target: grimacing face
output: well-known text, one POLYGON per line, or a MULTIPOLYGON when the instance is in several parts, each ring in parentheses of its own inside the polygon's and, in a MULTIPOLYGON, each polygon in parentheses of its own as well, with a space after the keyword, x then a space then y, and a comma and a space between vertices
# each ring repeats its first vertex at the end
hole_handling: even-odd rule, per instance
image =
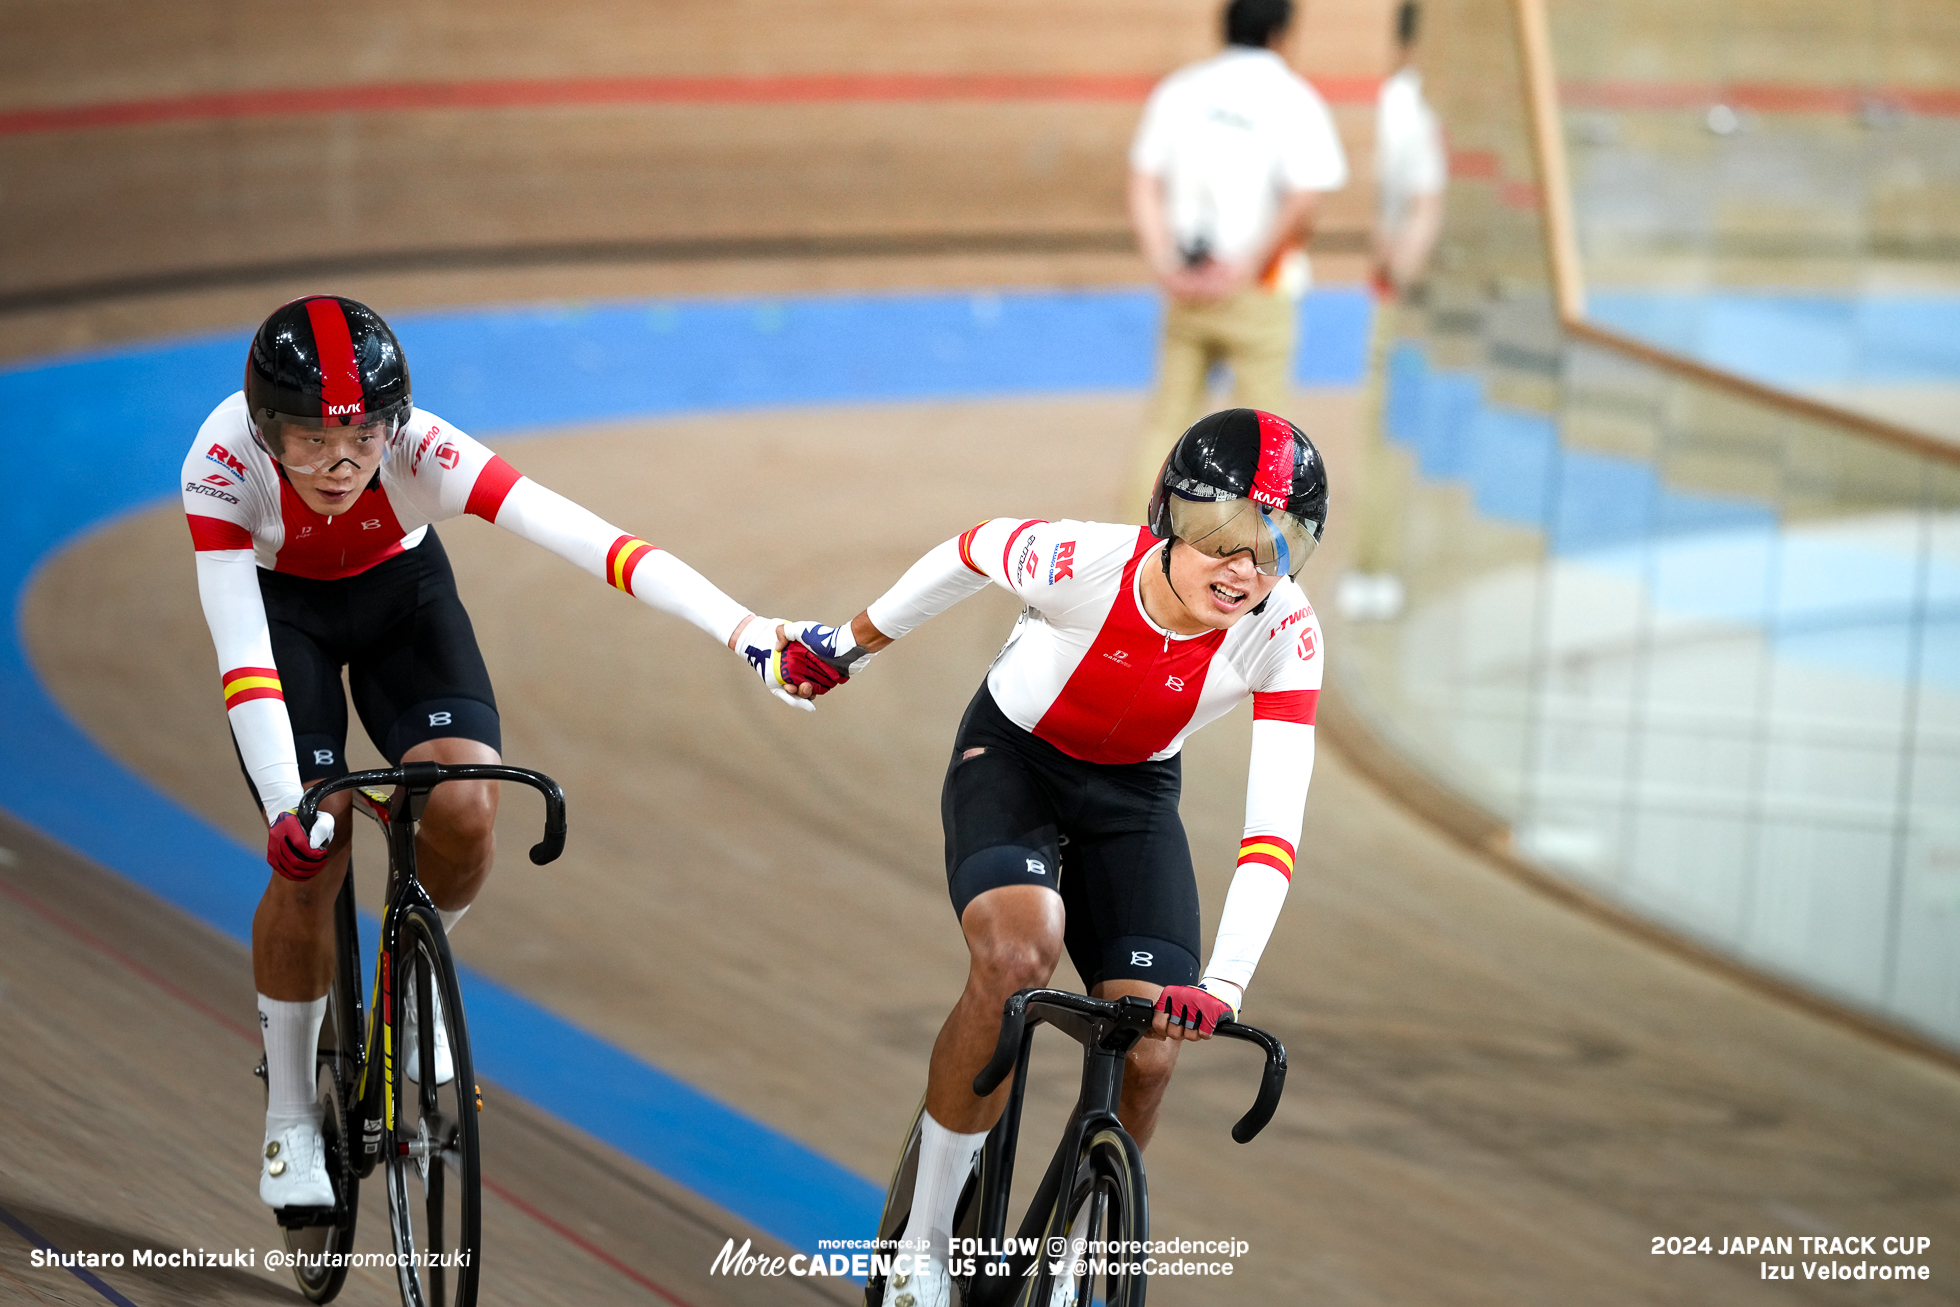
POLYGON ((1282 578, 1256 570, 1250 551, 1242 549, 1222 557, 1204 551, 1179 539, 1170 546, 1170 579, 1175 598, 1195 625, 1211 629, 1228 629, 1265 600, 1282 578))

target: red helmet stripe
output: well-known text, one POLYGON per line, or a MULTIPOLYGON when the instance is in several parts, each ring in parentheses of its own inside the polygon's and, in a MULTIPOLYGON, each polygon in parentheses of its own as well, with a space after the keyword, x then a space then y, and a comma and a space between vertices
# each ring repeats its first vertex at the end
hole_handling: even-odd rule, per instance
POLYGON ((1257 502, 1276 508, 1284 508, 1291 495, 1296 457, 1296 445, 1292 425, 1285 419, 1264 411, 1256 411, 1260 429, 1260 457, 1250 497, 1257 502))
POLYGON ((322 377, 322 418, 335 417, 365 417, 362 384, 344 311, 338 300, 327 296, 308 300, 306 304, 322 377))

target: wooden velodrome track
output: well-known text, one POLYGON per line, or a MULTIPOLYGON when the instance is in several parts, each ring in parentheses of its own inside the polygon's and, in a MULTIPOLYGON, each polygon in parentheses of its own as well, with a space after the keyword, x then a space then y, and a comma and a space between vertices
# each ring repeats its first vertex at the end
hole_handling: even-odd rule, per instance
MULTIPOLYGON (((1249 1241, 1232 1281, 1153 1284, 1157 1303, 1954 1302, 1960 1267, 1960 1079, 1682 963, 1531 894, 1450 842, 1327 747, 1320 755, 1294 891, 1247 1014, 1287 1040, 1296 1070, 1280 1117, 1250 1149, 1224 1135, 1253 1088, 1251 1060, 1211 1047, 1187 1055, 1151 1157, 1156 1233, 1249 1241), (1654 1235, 1930 1235, 1929 1285, 1765 1284, 1754 1259, 1652 1256, 1654 1235)), ((5 249, 5 355, 251 321, 320 274, 280 266, 344 257, 333 286, 391 308, 546 296, 1134 279, 1119 234, 1121 157, 1132 101, 535 108, 186 121, 0 138, 5 249), (865 238, 826 252, 740 243, 811 230, 865 238), (383 257, 464 246, 475 261, 383 257), (334 187, 373 179, 351 214, 334 187), (334 177, 290 166, 289 154, 336 164, 334 177), (936 249, 885 236, 956 233, 936 249), (586 241, 577 259, 535 253, 586 241)), ((507 756, 559 776, 575 801, 573 845, 547 872, 508 858, 456 940, 466 962, 866 1175, 878 1178, 919 1091, 932 1034, 964 971, 940 866, 936 792, 951 728, 1013 616, 1001 595, 980 596, 922 630, 810 718, 768 701, 727 654, 497 531, 470 520, 443 528, 504 704, 507 756)), ((0 818, 1 1207, 63 1248, 267 1247, 272 1230, 249 1184, 257 1118, 249 968, 237 947, 0 818)), ((975 2, 935 15, 893 0, 874 5, 563 6, 541 32, 517 5, 339 10, 303 47, 256 30, 249 6, 185 5, 168 18, 101 6, 10 6, 4 94, 11 108, 306 84, 698 73, 1008 72, 1151 75, 1205 50, 1211 5, 975 2)), ((760 610, 834 618, 855 610, 923 549, 988 513, 1128 517, 1120 498, 1141 401, 1120 396, 743 415, 607 426, 499 447, 519 468, 689 559, 760 610), (721 549, 731 507, 774 548, 721 549), (674 495, 673 485, 761 485, 728 498, 674 495)), ((53 561, 22 614, 35 664, 61 702, 110 751, 240 839, 259 839, 217 708, 181 523, 173 508, 122 521, 53 561)), ((709 1205, 495 1090, 485 1118, 491 1303, 847 1301, 842 1289, 708 1278, 708 1259, 739 1226, 709 1205)), ((1188 750, 1186 803, 1210 926, 1236 845, 1248 721, 1229 719, 1188 750)), ((1310 12, 1303 66, 1337 75, 1379 69, 1380 5, 1326 2, 1310 12)), ((137 1304, 292 1300, 288 1281, 258 1271, 109 1274, 137 1304)), ((1357 396, 1303 395, 1343 495, 1310 591, 1336 573, 1357 396)), ((0 1227, 0 1302, 99 1301, 67 1273, 29 1268, 24 1238, 0 1227)), ((1036 1079, 1042 1108, 1057 1110, 1070 1068, 1051 1058, 1036 1079)), ((356 1272, 343 1302, 392 1302, 384 1277, 356 1272)), ((527 842, 532 809, 512 799, 503 846, 527 842)), ((1346 196, 1329 225, 1352 232, 1366 203, 1346 196)))

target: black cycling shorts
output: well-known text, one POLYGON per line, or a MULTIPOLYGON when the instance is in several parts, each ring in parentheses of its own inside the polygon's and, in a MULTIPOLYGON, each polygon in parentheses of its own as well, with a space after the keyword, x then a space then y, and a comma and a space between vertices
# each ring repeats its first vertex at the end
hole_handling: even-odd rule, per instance
POLYGON ((347 692, 371 741, 394 766, 410 748, 433 738, 457 737, 475 740, 501 752, 500 720, 491 683, 443 546, 431 528, 420 544, 353 576, 322 581, 259 569, 258 575, 303 783, 346 774, 347 692))
POLYGON ((1125 764, 1095 764, 1076 759, 1005 718, 984 682, 960 724, 941 797, 951 902, 960 915, 977 895, 1006 884, 1040 884, 1061 893, 1066 915, 1065 944, 1087 988, 1114 979, 1137 979, 1162 985, 1193 984, 1199 977, 1199 903, 1189 844, 1178 812, 1181 784, 1180 758, 1125 764))

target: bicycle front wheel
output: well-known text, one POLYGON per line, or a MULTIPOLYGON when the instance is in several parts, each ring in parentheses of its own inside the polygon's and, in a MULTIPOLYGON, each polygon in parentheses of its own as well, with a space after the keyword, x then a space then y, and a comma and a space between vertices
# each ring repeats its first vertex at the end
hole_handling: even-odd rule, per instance
MULTIPOLYGON (((1083 1148, 1074 1183, 1061 1203, 1061 1236, 1067 1249, 1060 1258, 1045 1250, 1043 1263, 1019 1303, 1027 1307, 1143 1307, 1147 1285, 1142 1247, 1148 1236, 1147 1186, 1140 1151, 1132 1138, 1120 1128, 1110 1127, 1097 1131, 1083 1148)), ((1051 1237, 1048 1250, 1060 1250, 1051 1237)))
POLYGON ((389 1128, 383 1142, 391 1229, 403 1303, 408 1307, 475 1307, 480 1261, 480 1168, 477 1121, 480 1106, 455 970, 440 920, 433 911, 417 906, 405 909, 397 934, 389 1007, 387 1065, 389 1128), (438 1056, 438 1021, 446 1033, 449 1066, 443 1067, 438 1056), (417 1016, 412 1047, 403 1038, 410 1002, 417 1016))

